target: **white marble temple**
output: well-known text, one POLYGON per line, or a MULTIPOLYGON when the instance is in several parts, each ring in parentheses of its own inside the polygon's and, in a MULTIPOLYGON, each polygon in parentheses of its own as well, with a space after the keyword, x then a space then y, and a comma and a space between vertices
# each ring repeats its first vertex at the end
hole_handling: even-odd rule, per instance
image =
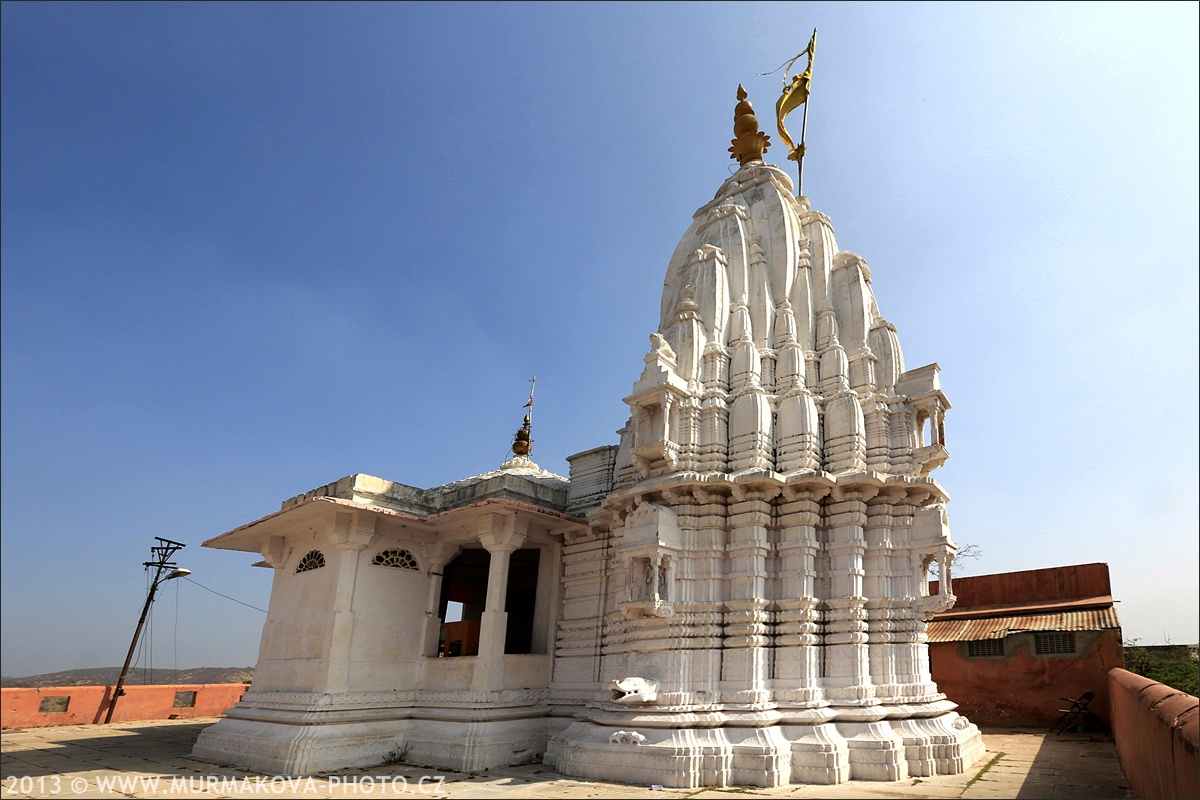
POLYGON ((924 630, 930 615, 952 604, 950 564, 955 549, 945 518, 946 492, 929 476, 946 458, 944 420, 949 404, 939 385, 937 364, 906 371, 896 329, 878 312, 865 259, 838 248, 830 220, 793 195, 790 178, 776 167, 754 159, 743 165, 697 213, 667 268, 658 330, 652 333, 643 371, 626 400, 631 412, 615 454, 598 453, 572 461, 572 477, 599 457, 612 458, 612 482, 585 535, 569 534, 564 549, 564 600, 549 706, 575 722, 551 739, 545 759, 567 775, 608 779, 648 779, 673 787, 884 780, 961 771, 984 752, 979 732, 955 711, 930 677, 924 630), (601 691, 604 682, 640 680, 656 685, 656 699, 646 703, 615 702, 601 691), (926 575, 935 560, 946 576, 938 596, 929 596, 926 575), (612 730, 642 734, 636 747, 609 738, 612 730))
POLYGON ((837 246, 830 220, 794 194, 783 170, 752 157, 698 210, 667 268, 658 325, 626 403, 630 413, 618 443, 572 456, 569 480, 540 470, 523 447, 501 469, 428 491, 358 474, 284 502, 282 510, 205 543, 255 553, 276 573, 253 688, 194 748, 198 757, 272 773, 298 774, 398 760, 472 771, 542 758, 565 775, 679 787, 886 781, 964 771, 984 753, 979 731, 957 712, 930 677, 925 628, 933 613, 953 603, 946 491, 929 475, 947 459, 944 420, 950 405, 939 386, 937 364, 907 370, 896 330, 878 310, 866 260, 837 246), (940 593, 930 597, 926 577, 933 561, 941 567, 940 593))

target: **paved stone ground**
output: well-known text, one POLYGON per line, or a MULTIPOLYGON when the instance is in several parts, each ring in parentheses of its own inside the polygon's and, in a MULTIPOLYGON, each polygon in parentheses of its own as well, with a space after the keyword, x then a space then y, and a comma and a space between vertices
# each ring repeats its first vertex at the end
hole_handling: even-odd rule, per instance
POLYGON ((733 795, 797 798, 1121 798, 1131 797, 1111 739, 1097 735, 1070 734, 1059 736, 1020 730, 992 730, 983 732, 988 754, 964 775, 880 783, 855 781, 837 786, 792 785, 773 789, 750 788, 666 789, 568 779, 541 765, 529 765, 464 774, 400 764, 335 772, 312 778, 285 778, 218 766, 192 758, 190 751, 200 731, 216 719, 153 721, 3 731, 0 735, 0 798, 227 798, 272 797, 343 798, 439 796, 445 798, 631 798, 727 800, 733 795))

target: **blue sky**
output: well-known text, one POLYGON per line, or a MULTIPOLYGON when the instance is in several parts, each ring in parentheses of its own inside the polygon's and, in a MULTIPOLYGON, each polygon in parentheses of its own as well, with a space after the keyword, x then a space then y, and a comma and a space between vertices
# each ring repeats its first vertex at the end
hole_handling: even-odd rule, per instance
POLYGON ((937 361, 953 408, 946 423, 951 460, 937 475, 950 492, 954 538, 983 549, 969 574, 1107 561, 1126 636, 1146 643, 1198 641, 1197 4, 666 3, 74 4, 4 2, 2 13, 2 673, 16 675, 121 663, 147 589, 141 566, 156 535, 188 543, 178 557, 197 583, 174 581, 161 591, 143 664, 164 667, 253 665, 264 615, 201 587, 265 609, 271 575, 251 555, 201 549, 201 541, 276 510, 281 500, 356 471, 426 487, 496 468, 504 458, 533 374, 538 376, 534 460, 565 475, 567 454, 615 442, 657 313, 666 262, 691 219, 733 169, 727 150, 739 82, 767 122, 781 79, 761 76, 803 48, 819 26, 804 190, 833 221, 840 245, 868 259, 882 313, 898 327, 909 367, 937 361))

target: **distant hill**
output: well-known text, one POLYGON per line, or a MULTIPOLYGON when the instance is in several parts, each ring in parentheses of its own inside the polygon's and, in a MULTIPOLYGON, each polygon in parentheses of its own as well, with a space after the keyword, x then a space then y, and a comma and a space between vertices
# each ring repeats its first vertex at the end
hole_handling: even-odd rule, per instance
MULTIPOLYGON (((241 683, 251 683, 254 671, 252 667, 204 667, 178 670, 166 669, 155 669, 151 670, 131 669, 125 681, 126 685, 218 684, 241 683)), ((19 678, 5 677, 0 681, 0 688, 31 688, 69 686, 115 685, 120 675, 120 667, 78 669, 19 678)))

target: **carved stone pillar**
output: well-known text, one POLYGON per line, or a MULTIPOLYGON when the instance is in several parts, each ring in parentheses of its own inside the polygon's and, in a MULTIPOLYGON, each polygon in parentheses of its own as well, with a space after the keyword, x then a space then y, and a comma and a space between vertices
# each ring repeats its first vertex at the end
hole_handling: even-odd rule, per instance
POLYGON ((874 488, 846 489, 838 487, 833 490, 833 501, 826 508, 826 520, 829 530, 829 541, 826 548, 830 559, 830 594, 827 600, 826 653, 825 685, 827 697, 837 705, 863 706, 877 704, 871 687, 868 650, 866 598, 863 594, 863 561, 866 545, 863 531, 867 520, 867 500, 876 493, 874 488))
POLYGON ((676 414, 678 419, 677 428, 677 434, 680 450, 678 468, 684 471, 691 471, 697 469, 701 435, 701 401, 695 397, 690 395, 680 400, 676 414))
POLYGON ((873 498, 868 502, 864 535, 866 549, 864 555, 864 594, 868 599, 866 603, 870 676, 875 688, 874 696, 886 703, 897 694, 896 675, 895 617, 897 602, 891 579, 889 554, 893 549, 892 532, 891 500, 887 496, 873 498))
POLYGON ((346 511, 337 513, 327 537, 337 553, 337 576, 334 597, 334 611, 325 648, 326 670, 320 691, 328 693, 343 693, 349 690, 349 677, 354 620, 353 601, 359 555, 374 539, 375 516, 365 512, 346 511))
POLYGON ((525 542, 528 520, 511 512, 491 513, 480 520, 479 540, 490 554, 488 582, 484 612, 481 619, 479 649, 472 682, 472 689, 479 691, 498 691, 504 688, 504 659, 507 623, 505 604, 511 554, 525 542))
POLYGON ((781 703, 797 707, 825 706, 821 687, 820 615, 816 585, 819 544, 816 527, 820 520, 820 500, 826 490, 811 491, 787 488, 779 507, 780 540, 776 548, 779 558, 777 615, 775 630, 775 699, 781 703))
POLYGON ((891 450, 889 460, 893 473, 911 475, 918 473, 918 468, 914 463, 912 455, 917 446, 917 429, 914 415, 906 404, 898 402, 889 403, 889 433, 891 450))
POLYGON ((756 488, 736 486, 729 509, 728 570, 728 594, 722 667, 722 691, 727 703, 766 703, 770 698, 767 688, 770 667, 769 656, 770 635, 767 592, 767 559, 771 551, 768 529, 771 519, 771 499, 778 490, 774 488, 756 488))
POLYGON ((893 640, 895 681, 902 687, 907 702, 920 702, 932 699, 938 694, 929 670, 926 623, 916 606, 924 594, 925 574, 919 558, 914 558, 912 551, 913 521, 916 504, 923 501, 928 493, 897 490, 891 506, 894 546, 891 557, 894 591, 906 601, 896 607, 893 623, 893 640))
POLYGON ((866 468, 870 471, 886 472, 889 465, 889 419, 886 403, 877 400, 873 400, 865 405, 870 410, 865 413, 866 439, 866 468))

